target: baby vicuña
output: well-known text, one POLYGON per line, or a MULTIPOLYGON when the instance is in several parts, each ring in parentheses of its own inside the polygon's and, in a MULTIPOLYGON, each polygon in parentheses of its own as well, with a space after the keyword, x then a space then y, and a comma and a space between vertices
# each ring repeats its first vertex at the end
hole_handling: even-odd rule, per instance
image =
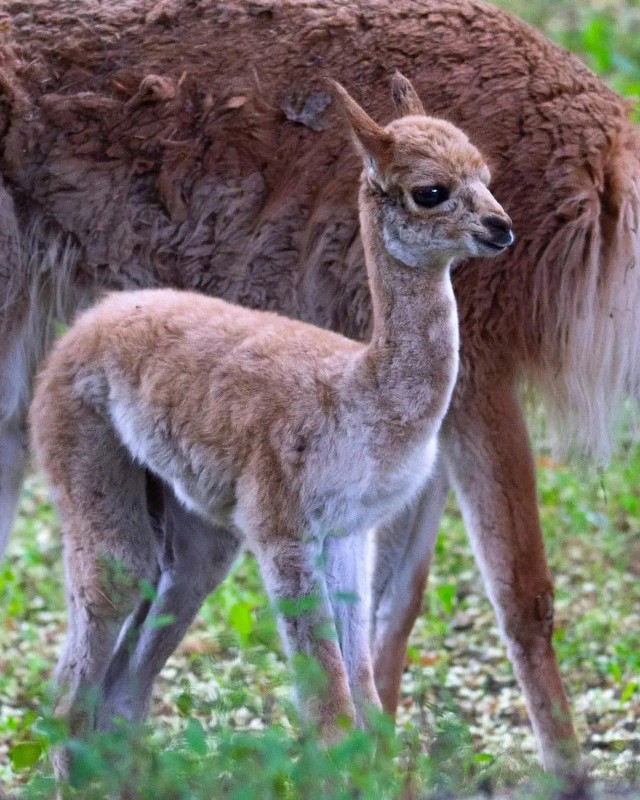
POLYGON ((378 704, 369 651, 367 548, 370 532, 400 509, 427 480, 435 456, 437 434, 450 398, 458 366, 458 321, 449 273, 452 264, 468 257, 500 254, 513 240, 510 219, 488 190, 489 171, 480 154, 457 127, 427 116, 410 82, 397 73, 391 91, 400 117, 383 128, 373 121, 338 83, 334 95, 364 162, 359 195, 360 220, 373 305, 373 327, 368 345, 271 313, 250 310, 188 292, 156 289, 113 294, 82 315, 60 340, 40 374, 31 415, 33 446, 50 484, 64 528, 69 630, 55 677, 65 692, 58 711, 70 715, 72 731, 108 727, 114 714, 139 720, 148 710, 153 682, 207 596, 222 581, 243 545, 255 553, 267 591, 277 610, 287 652, 315 657, 327 673, 326 691, 300 691, 302 708, 319 723, 327 740, 339 735, 342 716, 362 724, 367 704, 378 704), (156 587, 153 599, 140 598, 142 580, 156 587), (161 615, 172 615, 171 625, 147 624, 161 615))

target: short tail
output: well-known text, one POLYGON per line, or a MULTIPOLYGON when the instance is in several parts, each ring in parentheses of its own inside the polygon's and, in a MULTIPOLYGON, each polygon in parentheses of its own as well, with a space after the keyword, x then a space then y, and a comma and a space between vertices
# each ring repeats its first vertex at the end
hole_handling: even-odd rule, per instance
POLYGON ((557 451, 588 455, 604 461, 611 455, 616 421, 623 403, 629 396, 640 397, 640 137, 635 130, 625 129, 624 143, 613 149, 605 166, 603 189, 581 221, 563 233, 563 241, 555 247, 552 241, 544 257, 552 259, 547 271, 554 270, 559 278, 551 279, 538 292, 538 311, 543 301, 554 306, 555 325, 545 329, 544 335, 553 339, 542 344, 543 361, 534 368, 532 378, 544 396, 557 451))

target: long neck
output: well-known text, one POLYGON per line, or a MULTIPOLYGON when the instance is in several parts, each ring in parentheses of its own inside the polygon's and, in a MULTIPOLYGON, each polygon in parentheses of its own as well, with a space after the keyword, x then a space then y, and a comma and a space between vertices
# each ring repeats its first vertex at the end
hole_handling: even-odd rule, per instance
POLYGON ((371 412, 381 422, 387 421, 395 436, 404 430, 409 437, 418 434, 429 436, 436 432, 447 409, 457 373, 459 340, 456 306, 449 274, 449 264, 425 264, 417 268, 404 265, 389 254, 382 239, 381 227, 361 199, 361 229, 373 305, 373 330, 370 343, 360 354, 352 377, 363 400, 363 408, 372 405, 371 412))

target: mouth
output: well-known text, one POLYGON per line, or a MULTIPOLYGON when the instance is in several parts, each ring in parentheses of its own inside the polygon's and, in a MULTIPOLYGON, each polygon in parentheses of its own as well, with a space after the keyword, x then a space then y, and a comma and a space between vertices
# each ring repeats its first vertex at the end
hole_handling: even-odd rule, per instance
POLYGON ((509 247, 513 240, 505 243, 497 243, 491 240, 476 237, 476 241, 490 252, 498 254, 504 251, 509 247))

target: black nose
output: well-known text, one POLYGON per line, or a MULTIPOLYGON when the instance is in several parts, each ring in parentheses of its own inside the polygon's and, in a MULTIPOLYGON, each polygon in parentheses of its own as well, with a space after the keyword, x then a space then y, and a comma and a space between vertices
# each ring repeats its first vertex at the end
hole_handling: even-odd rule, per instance
POLYGON ((501 217, 494 215, 489 215, 481 219, 483 225, 487 228, 490 236, 490 241, 497 246, 506 246, 511 244, 515 238, 511 228, 510 222, 501 217))

